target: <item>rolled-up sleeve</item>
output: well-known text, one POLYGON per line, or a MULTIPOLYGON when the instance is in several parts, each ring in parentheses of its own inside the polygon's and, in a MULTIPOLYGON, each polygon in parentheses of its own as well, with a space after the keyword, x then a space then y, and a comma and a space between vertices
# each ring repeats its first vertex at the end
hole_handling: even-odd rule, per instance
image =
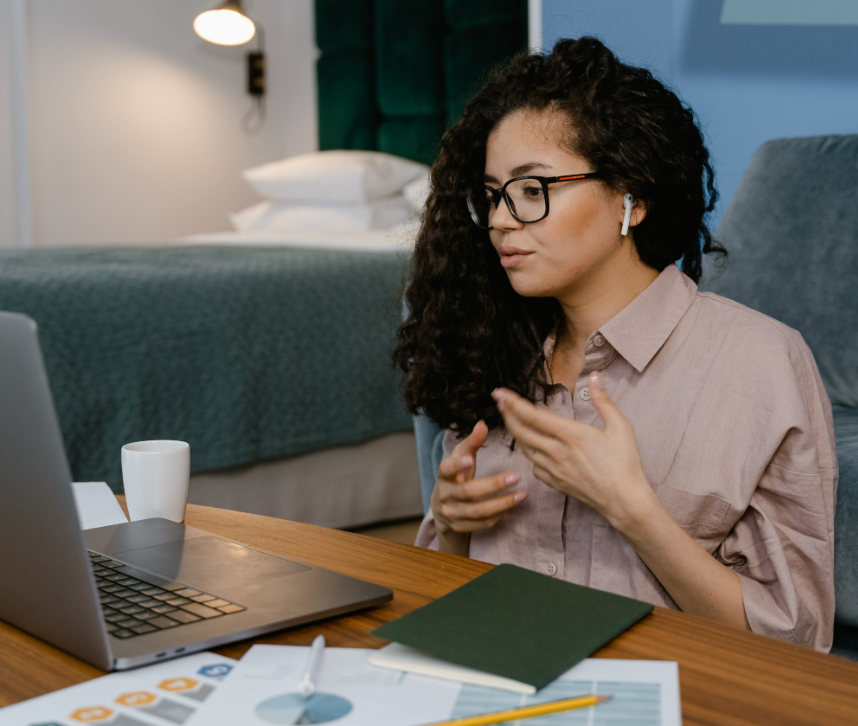
POLYGON ((834 613, 833 558, 833 525, 837 478, 837 467, 830 407, 813 358, 800 336, 796 332, 793 337, 793 381, 782 381, 778 414, 789 412, 793 419, 785 428, 786 433, 750 497, 748 505, 715 553, 718 559, 738 574, 742 582, 745 612, 753 631, 827 652, 831 648, 834 613))

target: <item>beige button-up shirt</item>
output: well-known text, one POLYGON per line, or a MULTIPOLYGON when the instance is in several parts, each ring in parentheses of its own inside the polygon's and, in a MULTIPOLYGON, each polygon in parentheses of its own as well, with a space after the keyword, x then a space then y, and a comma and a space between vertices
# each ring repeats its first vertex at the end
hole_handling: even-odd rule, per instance
MULTIPOLYGON (((811 352, 797 331, 728 299, 699 290, 675 265, 669 265, 641 295, 587 339, 584 367, 572 392, 564 384, 553 384, 547 407, 553 413, 603 428, 586 387, 591 370, 601 371, 606 390, 634 427, 646 476, 667 513, 705 550, 741 577, 745 611, 753 631, 826 651, 831 647, 834 614, 833 528, 837 472, 831 408, 811 352)), ((573 582, 677 609, 676 604, 621 534, 594 510, 538 481, 518 446, 511 452, 506 431, 494 430, 477 456, 476 477, 485 477, 511 470, 519 473, 529 498, 506 513, 494 528, 471 534, 470 558, 493 563, 511 563, 573 582)), ((431 511, 421 524, 417 545, 438 548, 431 511)), ((443 443, 447 458, 459 439, 448 429, 443 443)), ((550 360, 554 339, 546 341, 546 358, 550 360)))

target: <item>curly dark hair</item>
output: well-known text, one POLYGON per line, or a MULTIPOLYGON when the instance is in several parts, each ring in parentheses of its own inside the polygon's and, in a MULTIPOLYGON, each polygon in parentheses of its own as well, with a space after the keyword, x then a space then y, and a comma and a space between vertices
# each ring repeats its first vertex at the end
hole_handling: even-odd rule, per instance
POLYGON ((494 72, 442 139, 440 153, 431 170, 431 188, 412 260, 411 281, 406 293, 409 316, 400 328, 393 360, 408 374, 404 392, 409 412, 422 412, 443 427, 466 433, 482 418, 492 429, 503 425, 489 392, 502 385, 532 400, 548 395, 543 342, 563 317, 559 303, 551 298, 525 298, 514 291, 485 230, 472 223, 465 201, 469 193, 482 189, 488 135, 506 116, 517 111, 560 111, 571 122, 563 143, 599 171, 601 183, 643 201, 647 216, 634 230, 634 242, 641 261, 659 271, 681 259, 681 270, 696 282, 700 279, 702 254, 726 252, 714 242, 704 218, 718 200, 709 155, 692 111, 647 70, 623 64, 596 38, 558 41, 550 54, 521 54, 494 72))

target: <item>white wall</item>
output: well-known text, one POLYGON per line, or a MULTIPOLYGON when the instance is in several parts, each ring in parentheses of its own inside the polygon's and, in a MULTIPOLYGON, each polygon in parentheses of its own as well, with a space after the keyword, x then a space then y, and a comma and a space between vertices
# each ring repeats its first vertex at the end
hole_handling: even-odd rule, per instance
MULTIPOLYGON (((268 68, 268 118, 264 130, 256 137, 242 133, 239 122, 252 103, 245 91, 244 53, 255 48, 255 40, 243 47, 228 48, 205 43, 194 34, 191 23, 196 14, 217 4, 217 0, 27 0, 28 84, 34 244, 40 246, 91 244, 150 244, 193 233, 229 229, 227 215, 258 200, 238 174, 244 168, 317 148, 312 0, 252 0, 248 13, 265 27, 268 68)), ((9 177, 7 112, 0 113, 0 245, 16 242, 5 221, 4 183, 9 177)), ((0 109, 8 97, 0 64, 0 109)), ((5 14, 14 0, 2 0, 5 14)))

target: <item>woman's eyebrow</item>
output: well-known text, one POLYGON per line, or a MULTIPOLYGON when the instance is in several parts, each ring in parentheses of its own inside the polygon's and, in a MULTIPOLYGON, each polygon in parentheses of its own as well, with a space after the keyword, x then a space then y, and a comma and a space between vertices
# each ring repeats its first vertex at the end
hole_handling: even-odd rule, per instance
MULTIPOLYGON (((530 172, 536 169, 552 169, 552 166, 539 162, 528 162, 511 169, 509 173, 509 178, 514 178, 526 175, 530 172)), ((491 175, 487 174, 483 177, 486 182, 490 182, 499 183, 499 180, 491 175)))

